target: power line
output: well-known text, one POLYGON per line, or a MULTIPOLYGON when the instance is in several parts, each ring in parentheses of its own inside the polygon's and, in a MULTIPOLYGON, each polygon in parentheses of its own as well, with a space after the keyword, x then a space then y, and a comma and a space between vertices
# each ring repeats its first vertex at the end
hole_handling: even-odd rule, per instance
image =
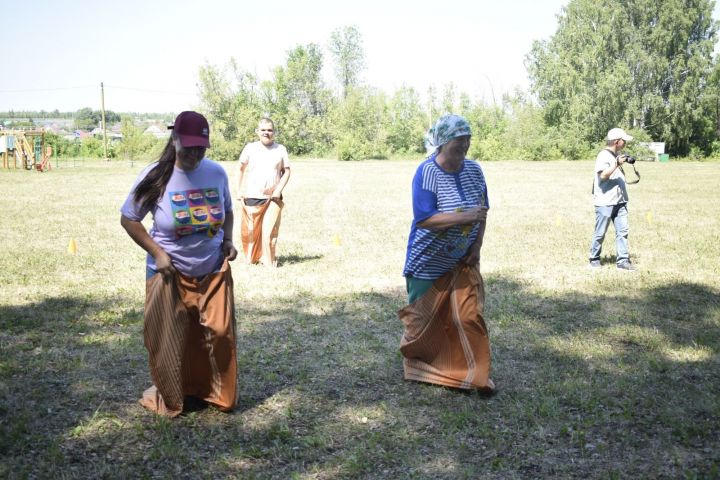
POLYGON ((90 85, 88 86, 61 87, 48 88, 28 89, 6 90, 0 90, 0 93, 24 93, 33 92, 52 91, 69 90, 78 89, 82 89, 97 88, 97 85, 90 85))
POLYGON ((181 95, 197 95, 194 93, 184 92, 180 92, 165 90, 160 90, 146 89, 134 87, 125 87, 121 86, 105 85, 106 88, 111 88, 123 90, 128 90, 144 92, 151 93, 172 94, 181 95))
MULTIPOLYGON (((23 89, 5 90, 0 90, 0 93, 30 93, 35 92, 58 91, 66 90, 89 89, 94 89, 99 87, 96 85, 88 85, 86 86, 56 87, 48 88, 23 89)), ((130 87, 110 85, 105 85, 106 88, 111 88, 121 90, 127 90, 151 93, 162 94, 185 95, 191 96, 197 94, 188 92, 181 92, 165 90, 147 89, 135 87, 130 87)))

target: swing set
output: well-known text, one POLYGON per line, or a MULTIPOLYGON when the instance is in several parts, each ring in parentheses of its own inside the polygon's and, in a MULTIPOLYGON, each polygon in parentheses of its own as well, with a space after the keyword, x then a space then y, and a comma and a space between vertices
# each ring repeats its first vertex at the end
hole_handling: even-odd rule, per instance
POLYGON ((21 168, 43 172, 51 169, 52 146, 45 145, 45 136, 43 130, 0 130, 0 157, 2 160, 2 165, 4 169, 16 168, 21 168))

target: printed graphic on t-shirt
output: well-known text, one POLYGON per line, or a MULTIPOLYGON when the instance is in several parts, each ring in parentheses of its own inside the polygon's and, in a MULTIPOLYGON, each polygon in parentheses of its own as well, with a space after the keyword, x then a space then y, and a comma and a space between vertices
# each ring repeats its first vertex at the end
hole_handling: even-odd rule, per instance
MULTIPOLYGON (((446 230, 437 235, 437 239, 443 241, 444 245, 442 246, 445 256, 452 258, 461 258, 466 254, 469 246, 469 236, 472 230, 472 226, 468 225, 460 226, 460 235, 456 236, 453 229, 446 230)), ((461 212, 465 210, 461 207, 457 207, 454 212, 461 212)))
POLYGON ((461 236, 453 239, 444 246, 446 256, 453 258, 460 258, 466 254, 468 247, 468 241, 467 237, 461 236))
POLYGON ((169 192, 170 201, 175 228, 177 238, 193 234, 202 233, 212 237, 217 234, 224 221, 224 212, 220 202, 220 196, 218 190, 214 188, 169 192))
POLYGON ((469 232, 464 229, 462 229, 459 236, 452 235, 449 230, 438 235, 437 239, 443 241, 442 249, 446 257, 455 258, 461 258, 466 254, 469 246, 469 232))

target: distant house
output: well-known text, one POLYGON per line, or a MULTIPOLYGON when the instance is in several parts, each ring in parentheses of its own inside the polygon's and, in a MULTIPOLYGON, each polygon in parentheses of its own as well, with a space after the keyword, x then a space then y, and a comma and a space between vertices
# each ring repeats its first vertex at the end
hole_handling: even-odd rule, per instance
POLYGON ((79 142, 87 138, 92 138, 91 134, 88 132, 80 130, 75 130, 70 133, 62 136, 67 140, 75 142, 75 141, 79 142))
POLYGON ((152 135, 157 138, 166 138, 169 136, 169 132, 166 128, 165 131, 156 125, 150 125, 144 132, 144 134, 147 134, 152 135))
MULTIPOLYGON (((120 141, 124 138, 120 131, 120 127, 116 129, 113 125, 107 132, 107 139, 112 142, 120 141)), ((90 131, 88 135, 98 138, 103 138, 103 131, 99 126, 90 131)))
POLYGON ((44 126, 44 130, 47 132, 50 132, 55 134, 59 134, 63 132, 62 126, 57 123, 53 123, 44 126))

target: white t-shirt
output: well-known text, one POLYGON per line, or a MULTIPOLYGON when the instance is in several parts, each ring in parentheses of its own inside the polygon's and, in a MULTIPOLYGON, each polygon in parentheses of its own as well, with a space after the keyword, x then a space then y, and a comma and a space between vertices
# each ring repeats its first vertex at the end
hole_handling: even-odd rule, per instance
POLYGON ((245 172, 246 185, 245 198, 270 198, 271 195, 264 193, 265 189, 275 187, 279 182, 282 175, 283 169, 291 167, 286 149, 282 144, 274 143, 269 147, 264 146, 260 141, 255 141, 245 146, 239 158, 241 164, 247 164, 245 172))
POLYGON ((602 180, 599 173, 616 163, 615 154, 604 148, 597 156, 595 164, 595 175, 593 193, 594 206, 606 206, 615 205, 629 202, 624 174, 618 166, 607 180, 602 180))

